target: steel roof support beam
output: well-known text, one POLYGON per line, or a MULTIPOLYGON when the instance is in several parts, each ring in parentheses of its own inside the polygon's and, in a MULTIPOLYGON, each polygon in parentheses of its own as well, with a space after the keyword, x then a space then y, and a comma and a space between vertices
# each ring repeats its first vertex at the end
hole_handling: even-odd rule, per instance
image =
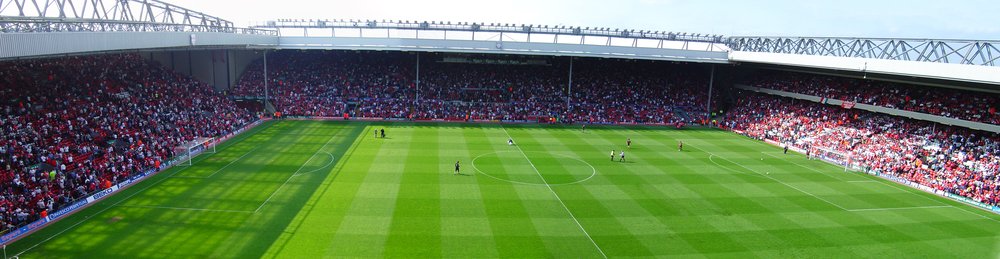
POLYGON ((0 0, 0 28, 4 28, 4 32, 48 32, 71 31, 112 31, 116 30, 133 31, 188 31, 246 33, 277 35, 277 31, 237 29, 232 22, 199 12, 156 0, 0 0), (78 23, 73 26, 68 23, 78 23))
POLYGON ((844 57, 867 58, 897 60, 996 66, 1000 53, 996 46, 1000 41, 966 40, 899 39, 885 38, 854 38, 820 37, 731 37, 726 39, 726 43, 733 51, 761 52, 844 57))

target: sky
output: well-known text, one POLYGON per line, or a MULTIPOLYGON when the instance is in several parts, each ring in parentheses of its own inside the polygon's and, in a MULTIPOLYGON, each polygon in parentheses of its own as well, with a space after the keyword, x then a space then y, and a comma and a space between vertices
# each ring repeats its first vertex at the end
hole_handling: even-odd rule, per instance
POLYGON ((801 36, 957 39, 1000 40, 1000 0, 953 0, 949 1, 905 0, 743 0, 628 0, 608 1, 586 0, 497 0, 489 1, 467 0, 326 0, 162 0, 166 2, 229 20, 242 27, 280 18, 319 19, 349 19, 443 21, 556 25, 682 32, 734 36, 801 36))

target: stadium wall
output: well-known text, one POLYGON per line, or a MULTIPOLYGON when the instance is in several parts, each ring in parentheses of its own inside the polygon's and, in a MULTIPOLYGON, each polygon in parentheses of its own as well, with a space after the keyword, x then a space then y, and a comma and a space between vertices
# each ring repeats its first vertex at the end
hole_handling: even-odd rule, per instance
POLYGON ((227 69, 231 79, 228 85, 228 89, 232 89, 236 84, 251 63, 263 57, 263 51, 259 50, 231 50, 227 52, 229 61, 227 69))
POLYGON ((154 61, 170 69, 208 83, 217 91, 226 91, 232 88, 250 63, 259 58, 263 54, 256 51, 241 49, 214 49, 212 50, 188 50, 166 51, 142 52, 141 55, 146 59, 154 61))
POLYGON ((256 46, 261 45, 272 46, 278 44, 278 36, 207 32, 58 32, 46 33, 37 32, 33 33, 0 33, 0 59, 12 59, 106 52, 132 50, 176 49, 181 48, 203 48, 238 47, 256 46))
POLYGON ((713 51, 706 49, 697 50, 692 49, 655 48, 598 45, 503 41, 440 39, 380 38, 356 37, 322 37, 282 36, 277 47, 286 49, 363 50, 443 52, 462 53, 481 53, 527 55, 543 55, 589 57, 637 59, 676 61, 724 64, 729 64, 729 53, 724 51, 713 51))

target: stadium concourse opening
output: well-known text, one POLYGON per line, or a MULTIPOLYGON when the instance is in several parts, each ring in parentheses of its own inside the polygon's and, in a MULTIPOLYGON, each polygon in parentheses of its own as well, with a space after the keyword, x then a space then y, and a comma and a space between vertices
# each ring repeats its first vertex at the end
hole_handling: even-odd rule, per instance
POLYGON ((997 173, 1000 169, 1000 136, 987 126, 997 126, 998 93, 726 65, 601 58, 375 51, 268 50, 265 58, 247 50, 232 84, 206 83, 192 65, 165 64, 167 54, 125 53, 0 61, 0 113, 0 213, 7 253, 21 257, 301 257, 564 257, 579 258, 649 256, 808 257, 926 256, 931 257, 995 257, 1000 223, 997 173), (942 124, 943 119, 980 124, 942 124), (907 118, 896 110, 922 115, 907 118), (961 125, 987 125, 976 129, 961 125))

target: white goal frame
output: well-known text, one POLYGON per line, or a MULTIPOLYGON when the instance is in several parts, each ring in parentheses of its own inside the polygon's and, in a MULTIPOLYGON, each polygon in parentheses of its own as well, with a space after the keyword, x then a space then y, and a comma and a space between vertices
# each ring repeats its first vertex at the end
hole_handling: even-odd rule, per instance
POLYGON ((839 165, 843 166, 845 173, 853 168, 858 169, 862 168, 862 166, 859 162, 854 160, 854 155, 850 152, 845 153, 827 148, 819 147, 814 148, 810 148, 809 159, 818 159, 822 160, 839 165))
POLYGON ((215 146, 216 138, 195 138, 194 140, 184 143, 181 146, 175 147, 175 154, 181 154, 181 160, 177 165, 184 165, 191 166, 193 163, 193 158, 199 154, 204 153, 216 153, 216 144, 215 146), (182 152, 177 152, 179 150, 182 152))

